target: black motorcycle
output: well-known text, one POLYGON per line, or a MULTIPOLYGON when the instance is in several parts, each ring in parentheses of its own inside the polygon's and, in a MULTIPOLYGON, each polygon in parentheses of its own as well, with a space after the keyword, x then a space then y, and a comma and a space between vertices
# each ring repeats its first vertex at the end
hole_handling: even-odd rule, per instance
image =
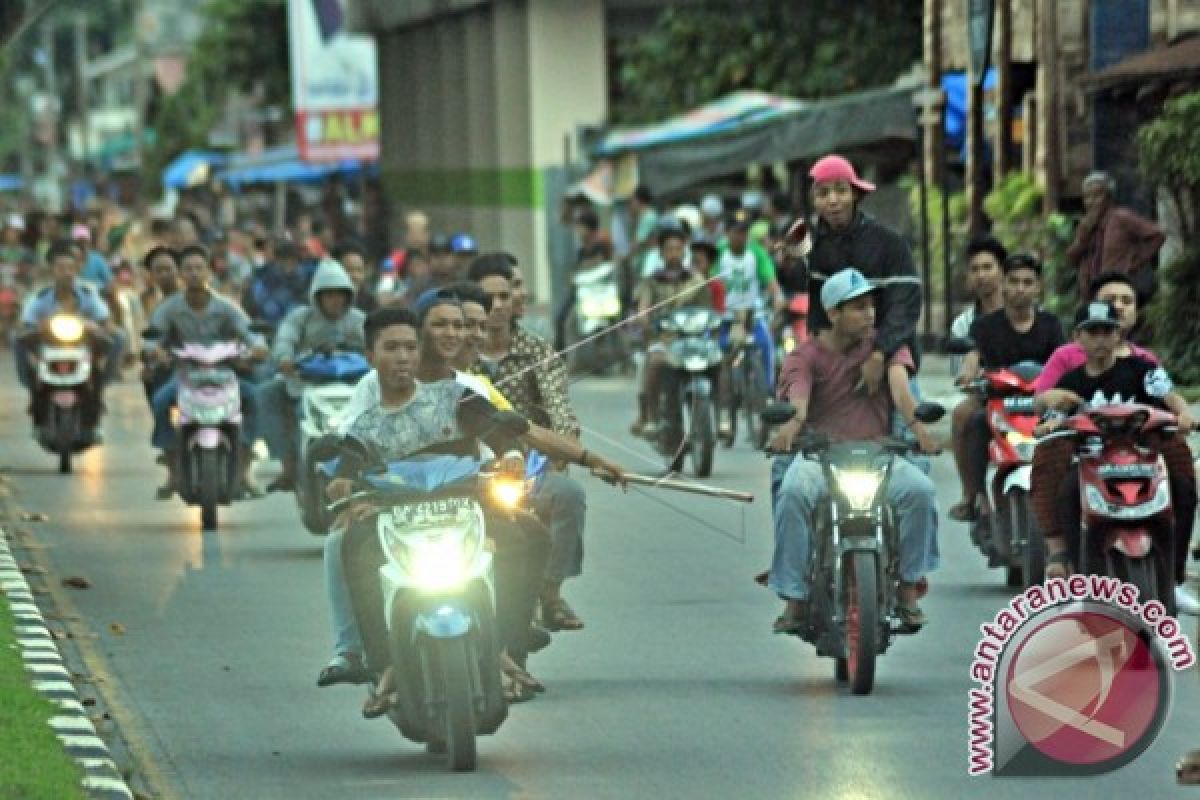
POLYGON ((690 451, 695 475, 703 478, 711 475, 716 445, 716 427, 714 393, 722 362, 722 353, 717 339, 722 317, 707 308, 684 307, 670 312, 657 325, 666 340, 666 367, 663 372, 663 389, 658 400, 659 431, 656 444, 658 450, 667 460, 670 470, 681 471, 684 455, 690 451))
MULTIPOLYGON (((808 619, 799 636, 816 647, 818 655, 836 658, 835 674, 838 682, 849 682, 853 694, 866 695, 873 690, 877 656, 884 654, 897 634, 916 632, 905 625, 896 611, 900 579, 898 537, 890 507, 886 504, 887 487, 894 461, 917 447, 908 441, 890 438, 866 442, 833 442, 820 433, 806 432, 792 448, 796 456, 812 458, 821 464, 830 491, 817 511, 810 549, 808 619)), ((775 403, 762 412, 765 426, 785 424, 795 413, 791 404, 775 403)), ((916 418, 930 425, 946 413, 941 405, 923 402, 916 408, 916 418)))

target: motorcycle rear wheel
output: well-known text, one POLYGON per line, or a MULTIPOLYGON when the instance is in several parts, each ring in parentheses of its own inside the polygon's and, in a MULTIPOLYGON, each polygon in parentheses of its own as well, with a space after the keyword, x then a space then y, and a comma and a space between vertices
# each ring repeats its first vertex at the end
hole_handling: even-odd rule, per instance
POLYGON ((218 513, 217 508, 219 500, 221 477, 224 473, 223 452, 217 449, 201 450, 197 459, 199 496, 201 512, 202 529, 206 531, 216 530, 218 526, 218 513))
POLYGON ((743 355, 741 407, 745 411, 747 430, 752 444, 756 450, 761 450, 766 446, 768 430, 761 420, 761 414, 766 405, 768 391, 764 368, 761 361, 761 356, 756 348, 750 348, 743 355))
MULTIPOLYGON (((853 552, 846 555, 843 564, 844 573, 843 578, 844 591, 843 606, 847 657, 838 660, 844 663, 845 674, 853 695, 868 695, 873 688, 880 633, 877 576, 875 556, 867 552, 853 552)), ((840 673, 844 667, 839 663, 836 669, 840 673)))
POLYGON ((53 412, 55 417, 56 447, 59 458, 59 474, 72 474, 72 461, 74 446, 78 424, 78 413, 73 409, 62 409, 55 406, 53 412))
POLYGON ((712 472, 716 443, 714 425, 713 405, 710 397, 698 397, 693 400, 688 436, 694 475, 699 478, 709 477, 712 472))

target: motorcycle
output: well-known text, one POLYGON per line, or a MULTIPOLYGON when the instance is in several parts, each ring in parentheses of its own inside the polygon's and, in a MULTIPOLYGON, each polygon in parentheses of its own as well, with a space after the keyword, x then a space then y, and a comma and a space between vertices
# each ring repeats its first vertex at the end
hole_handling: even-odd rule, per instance
MULTIPOLYGON (((495 733, 508 714, 500 679, 492 552, 486 545, 485 503, 507 510, 519 508, 526 493, 526 480, 488 471, 484 462, 457 456, 426 455, 401 462, 361 469, 356 491, 328 508, 335 514, 357 502, 367 502, 379 510, 376 527, 385 562, 378 570, 394 682, 399 699, 387 713, 404 738, 426 744, 430 752, 444 752, 451 770, 472 771, 477 765, 477 736, 495 733)), ((342 457, 356 458, 364 465, 369 459, 364 444, 349 437, 342 440, 342 457)))
POLYGON ((667 459, 670 470, 682 471, 684 455, 690 451, 694 474, 698 477, 708 477, 712 471, 716 442, 713 389, 718 379, 723 357, 717 337, 721 324, 721 316, 707 308, 685 307, 671 311, 659 321, 658 328, 667 338, 663 382, 668 389, 659 393, 658 404, 659 431, 656 442, 657 450, 667 459))
POLYGON ((575 302, 565 328, 568 365, 572 372, 586 371, 613 367, 625 372, 631 364, 629 347, 620 325, 622 308, 615 263, 605 262, 597 265, 577 270, 572 278, 575 294, 575 302))
MULTIPOLYGON (((1031 467, 1036 440, 1033 432, 1040 420, 1034 408, 1035 390, 1033 385, 1042 367, 1034 362, 1024 362, 1005 368, 984 370, 981 378, 964 387, 964 391, 975 393, 984 399, 984 409, 991 437, 988 449, 990 480, 985 485, 990 487, 990 502, 985 504, 991 513, 981 513, 971 526, 971 539, 988 559, 989 567, 1006 566, 1006 584, 1010 587, 1025 587, 1042 584, 1045 573, 1045 547, 1030 502, 1031 467)), ((974 346, 950 348, 968 353, 974 346)))
POLYGON ((1061 431, 1054 434, 1075 437, 1079 479, 1081 521, 1078 572, 1108 575, 1137 586, 1143 605, 1154 599, 1162 603, 1168 614, 1174 614, 1174 578, 1171 541, 1174 531, 1174 513, 1166 465, 1159 451, 1168 439, 1177 434, 1174 415, 1152 407, 1129 403, 1080 410, 1066 420, 1061 431))
POLYGON ((9 263, 0 263, 0 333, 3 337, 3 341, 7 344, 11 332, 17 329, 20 318, 22 299, 22 291, 19 280, 17 265, 9 263))
POLYGON ((314 534, 323 535, 328 533, 332 520, 326 509, 325 492, 328 480, 318 466, 334 455, 334 438, 344 412, 353 394, 354 384, 370 370, 370 365, 360 353, 334 351, 328 354, 313 352, 301 354, 295 361, 298 376, 307 384, 301 396, 298 418, 299 438, 295 487, 295 498, 305 528, 314 534))
MULTIPOLYGON (((817 655, 835 658, 835 680, 848 683, 855 695, 867 695, 873 690, 877 657, 884 654, 897 635, 916 632, 903 624, 896 610, 900 582, 898 536, 885 496, 893 461, 914 449, 913 443, 889 438, 878 441, 833 443, 824 435, 808 431, 797 441, 794 451, 800 456, 813 458, 821 464, 830 491, 818 509, 813 532, 808 574, 810 588, 808 622, 799 636, 816 647, 817 655)), ((795 412, 789 403, 773 403, 763 412, 763 425, 776 426, 787 422, 795 412)), ((945 414, 941 405, 925 402, 916 407, 915 417, 930 425, 945 414)))
POLYGON ((809 295, 805 292, 799 292, 789 298, 786 308, 777 321, 779 331, 777 347, 777 351, 785 355, 791 352, 798 346, 808 340, 807 321, 809 309, 809 295))
POLYGON ((241 470, 239 445, 242 419, 240 388, 234 365, 245 357, 244 346, 236 342, 216 342, 211 344, 189 343, 171 350, 177 361, 178 386, 176 426, 179 431, 175 470, 178 494, 187 505, 200 505, 203 531, 216 530, 218 522, 218 506, 231 504, 239 489, 241 470))
POLYGON ((100 333, 89 333, 83 319, 73 314, 56 313, 40 329, 25 335, 36 342, 37 366, 33 402, 35 417, 38 422, 38 439, 41 447, 59 456, 59 473, 71 474, 73 455, 95 445, 95 425, 84 423, 84 407, 98 402, 100 377, 94 367, 90 337, 103 337, 100 333))
POLYGON ((767 428, 761 424, 761 414, 771 397, 771 384, 764 361, 764 353, 753 331, 760 330, 763 336, 769 336, 767 322, 768 316, 763 312, 757 311, 753 313, 744 312, 736 318, 732 315, 727 315, 730 326, 729 345, 731 352, 728 369, 721 379, 729 381, 729 434, 723 438, 723 445, 731 448, 736 440, 738 412, 744 410, 747 430, 756 450, 766 446, 767 428))

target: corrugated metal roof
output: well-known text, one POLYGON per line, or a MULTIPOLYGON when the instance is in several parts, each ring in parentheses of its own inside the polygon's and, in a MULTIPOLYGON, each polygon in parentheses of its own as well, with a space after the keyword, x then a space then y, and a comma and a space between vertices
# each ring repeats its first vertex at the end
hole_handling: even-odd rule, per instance
POLYGON ((1194 35, 1167 46, 1154 49, 1126 59, 1102 71, 1088 75, 1080 80, 1080 84, 1089 92, 1096 92, 1125 85, 1136 85, 1163 78, 1181 79, 1200 77, 1200 35, 1194 35))

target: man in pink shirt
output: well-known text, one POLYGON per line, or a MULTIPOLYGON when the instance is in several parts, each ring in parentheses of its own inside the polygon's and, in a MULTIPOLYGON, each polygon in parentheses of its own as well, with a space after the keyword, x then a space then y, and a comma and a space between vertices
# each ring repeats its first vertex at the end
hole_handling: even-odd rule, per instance
MULTIPOLYGON (((904 345, 887 362, 888 393, 871 394, 860 387, 862 365, 875 351, 875 294, 877 290, 858 270, 847 267, 829 278, 821 288, 820 299, 832 325, 788 355, 781 373, 779 394, 796 408, 795 417, 777 430, 769 448, 778 453, 789 453, 797 436, 807 429, 825 434, 835 441, 873 440, 889 434, 893 402, 915 434, 923 452, 935 453, 939 448, 924 424, 914 419, 916 403, 907 385, 915 363, 904 345)), ((775 622, 775 632, 792 634, 803 626, 807 611, 810 541, 817 508, 829 492, 822 469, 817 462, 798 455, 784 473, 775 503, 775 550, 767 585, 786 601, 785 613, 775 622)), ((888 500, 893 509, 899 542, 900 573, 899 614, 909 628, 919 628, 928 620, 917 604, 918 583, 933 566, 936 535, 936 493, 932 481, 919 469, 905 459, 895 459, 888 485, 888 500)))

